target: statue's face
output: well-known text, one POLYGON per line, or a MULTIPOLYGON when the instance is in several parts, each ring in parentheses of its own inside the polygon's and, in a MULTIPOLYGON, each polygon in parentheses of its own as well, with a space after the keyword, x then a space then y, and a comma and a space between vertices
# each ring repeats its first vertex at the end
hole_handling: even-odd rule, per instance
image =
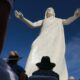
POLYGON ((48 17, 55 16, 55 13, 53 8, 48 8, 47 11, 46 16, 48 17))

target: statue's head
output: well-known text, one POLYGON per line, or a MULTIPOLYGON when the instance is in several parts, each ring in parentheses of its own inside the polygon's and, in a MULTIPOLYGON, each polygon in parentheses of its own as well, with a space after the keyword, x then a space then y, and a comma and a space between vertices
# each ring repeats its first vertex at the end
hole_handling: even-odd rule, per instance
POLYGON ((47 8, 47 9, 45 13, 45 18, 51 17, 51 16, 55 17, 55 12, 53 8, 51 7, 47 8))

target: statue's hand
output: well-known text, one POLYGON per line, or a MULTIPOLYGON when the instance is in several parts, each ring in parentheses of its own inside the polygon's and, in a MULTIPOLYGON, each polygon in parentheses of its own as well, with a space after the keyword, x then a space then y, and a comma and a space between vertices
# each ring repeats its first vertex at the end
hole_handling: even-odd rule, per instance
POLYGON ((24 17, 22 13, 16 10, 15 11, 15 16, 20 19, 22 19, 24 17))
POLYGON ((80 8, 79 8, 75 11, 74 15, 78 17, 80 17, 80 8))

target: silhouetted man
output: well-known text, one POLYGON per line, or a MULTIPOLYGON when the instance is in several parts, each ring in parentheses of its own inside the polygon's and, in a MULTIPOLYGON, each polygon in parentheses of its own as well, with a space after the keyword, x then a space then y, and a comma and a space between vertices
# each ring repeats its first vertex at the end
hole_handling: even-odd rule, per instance
POLYGON ((20 57, 19 56, 17 53, 18 52, 12 51, 9 53, 8 63, 9 65, 19 78, 19 80, 28 80, 28 78, 26 74, 25 75, 25 71, 19 64, 18 66, 18 61, 22 58, 20 57))
POLYGON ((47 56, 43 56, 41 60, 41 62, 36 64, 38 66, 39 70, 38 70, 34 72, 33 72, 32 76, 46 76, 44 77, 48 76, 51 77, 49 76, 56 78, 53 80, 59 80, 59 76, 56 72, 52 71, 53 67, 57 66, 56 65, 56 64, 50 62, 50 58, 47 56))
POLYGON ((0 53, 2 51, 4 38, 5 36, 7 25, 8 20, 11 9, 13 5, 14 0, 0 0, 0 53))

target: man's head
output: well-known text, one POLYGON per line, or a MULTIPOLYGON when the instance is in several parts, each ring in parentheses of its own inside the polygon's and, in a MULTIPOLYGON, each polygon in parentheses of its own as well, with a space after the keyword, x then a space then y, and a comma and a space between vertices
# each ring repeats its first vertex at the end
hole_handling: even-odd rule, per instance
POLYGON ((8 62, 14 64, 16 64, 20 58, 16 51, 12 51, 10 52, 9 53, 8 62))
POLYGON ((42 61, 36 64, 39 69, 42 70, 51 70, 57 65, 54 63, 50 62, 50 58, 47 56, 43 56, 41 60, 42 61))
POLYGON ((55 17, 55 12, 53 8, 51 7, 50 7, 46 10, 45 14, 45 18, 47 18, 53 16, 55 17))

